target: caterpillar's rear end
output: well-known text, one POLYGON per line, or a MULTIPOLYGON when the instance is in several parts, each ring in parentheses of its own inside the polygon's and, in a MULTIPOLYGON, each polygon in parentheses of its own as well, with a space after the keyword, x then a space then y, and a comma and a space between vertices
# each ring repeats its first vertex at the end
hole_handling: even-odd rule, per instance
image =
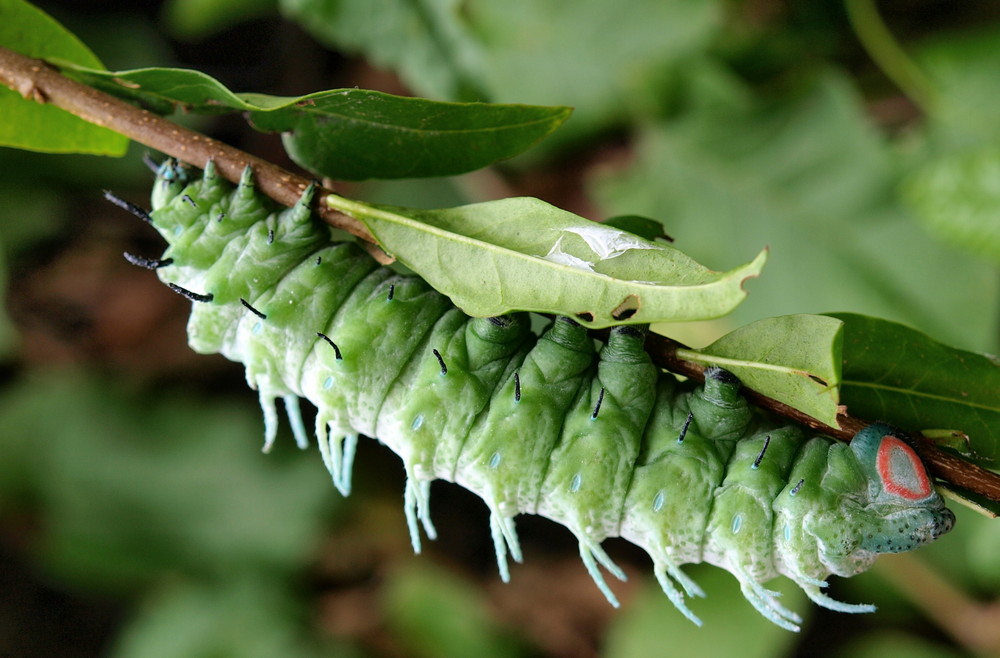
POLYGON ((509 578, 507 557, 522 558, 513 518, 520 513, 542 514, 568 527, 577 537, 585 566, 611 603, 618 604, 599 567, 623 579, 623 573, 600 546, 605 537, 622 536, 647 550, 662 588, 682 613, 700 624, 684 599, 702 592, 679 568, 683 563, 711 562, 735 574, 747 599, 772 622, 795 631, 800 620, 760 584, 780 573, 792 579, 818 604, 849 613, 873 608, 836 602, 821 592, 828 574, 850 576, 867 568, 877 553, 910 550, 949 531, 953 521, 914 453, 885 426, 869 426, 848 446, 779 423, 747 405, 734 378, 723 370, 709 370, 704 386, 683 385, 653 366, 643 348, 644 328, 617 326, 599 353, 586 330, 567 318, 557 318, 540 337, 531 332, 526 314, 470 319, 420 279, 379 267, 355 245, 331 242, 328 228, 310 215, 310 190, 294 208, 279 210, 255 191, 249 169, 235 190, 208 168, 201 179, 188 183, 185 171, 169 161, 159 168, 150 219, 170 245, 158 269, 160 277, 194 302, 188 338, 198 352, 219 352, 246 365, 248 383, 259 391, 265 418, 265 448, 273 442, 277 425, 276 398, 283 398, 298 444, 308 444, 297 398, 304 397, 317 407, 315 437, 337 489, 349 494, 354 446, 360 434, 379 439, 401 456, 408 476, 404 504, 414 549, 419 550, 421 531, 433 538, 428 495, 430 481, 441 478, 462 484, 482 497, 491 510, 491 531, 502 578, 509 578))

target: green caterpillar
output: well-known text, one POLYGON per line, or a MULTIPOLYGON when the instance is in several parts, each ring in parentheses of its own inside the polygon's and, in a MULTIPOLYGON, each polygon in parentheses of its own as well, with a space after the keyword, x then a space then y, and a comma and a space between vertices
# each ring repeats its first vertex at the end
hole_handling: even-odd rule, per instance
POLYGON ((739 382, 723 369, 709 369, 704 386, 682 384, 653 365, 643 348, 644 328, 618 325, 599 352, 585 329, 568 318, 557 318, 539 337, 532 333, 526 313, 483 319, 468 317, 423 281, 379 266, 353 243, 336 243, 310 212, 311 188, 294 208, 280 210, 255 190, 249 168, 235 189, 208 166, 200 179, 189 183, 187 172, 170 160, 159 168, 150 214, 109 196, 151 222, 169 244, 163 259, 152 261, 126 255, 133 262, 157 270, 163 281, 195 302, 188 328, 190 345, 199 353, 220 353, 245 365, 248 384, 259 391, 265 422, 265 450, 273 444, 277 428, 276 399, 282 398, 298 445, 309 444, 298 401, 304 397, 316 406, 315 437, 334 484, 346 496, 351 488, 351 467, 359 434, 377 438, 400 456, 408 473, 403 503, 414 549, 420 551, 421 533, 436 537, 429 510, 429 484, 439 478, 459 483, 482 497, 491 512, 490 528, 502 579, 509 579, 507 558, 523 559, 513 521, 517 513, 541 514, 566 526, 579 540, 580 555, 593 580, 613 605, 618 605, 598 566, 623 580, 625 575, 600 547, 604 538, 621 536, 647 550, 662 590, 683 614, 700 625, 684 598, 704 594, 678 567, 706 561, 731 571, 747 599, 767 620, 794 631, 802 620, 760 584, 780 574, 794 580, 818 605, 844 612, 868 612, 874 607, 837 602, 822 592, 827 575, 851 576, 868 568, 879 553, 911 550, 949 531, 954 522, 913 451, 884 425, 869 425, 848 446, 781 423, 753 408, 738 394, 739 382))

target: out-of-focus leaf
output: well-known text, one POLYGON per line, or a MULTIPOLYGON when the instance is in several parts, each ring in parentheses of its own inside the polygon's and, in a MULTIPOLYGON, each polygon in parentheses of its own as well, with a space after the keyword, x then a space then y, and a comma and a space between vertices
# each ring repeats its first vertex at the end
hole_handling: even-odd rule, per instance
POLYGON ((421 560, 403 569, 394 570, 389 576, 384 593, 384 609, 389 627, 406 646, 406 655, 436 658, 479 656, 517 656, 523 654, 517 643, 491 620, 481 592, 430 562, 421 560))
POLYGON ((489 0, 390 0, 381 2, 376 12, 366 0, 280 0, 284 13, 322 40, 340 50, 363 55, 380 68, 395 70, 417 94, 440 99, 571 105, 578 109, 574 119, 556 138, 568 138, 631 116, 655 113, 674 97, 675 81, 692 56, 710 48, 722 23, 723 2, 691 0, 630 0, 612 3, 601 0, 510 0, 500 3, 489 0))
POLYGON ((169 0, 164 4, 162 15, 167 26, 174 35, 183 39, 194 40, 201 39, 224 28, 248 19, 274 14, 277 8, 277 0, 169 0))
POLYGON ((684 359, 721 366, 735 375, 749 388, 785 403, 833 427, 837 427, 837 415, 841 362, 842 322, 831 317, 801 314, 764 319, 737 329, 704 348, 697 350, 678 350, 677 356, 684 359))
POLYGON ((772 255, 767 277, 754 285, 754 295, 731 316, 733 321, 743 325, 760 318, 796 313, 821 313, 834 309, 878 315, 912 324, 954 343, 987 349, 996 342, 995 318, 1000 314, 1000 280, 991 266, 974 260, 914 229, 912 218, 893 202, 898 180, 893 153, 869 124, 857 95, 845 79, 831 72, 797 95, 782 101, 717 103, 662 123, 640 136, 638 157, 630 169, 600 182, 596 190, 608 213, 627 212, 666 218, 666 229, 679 247, 702 263, 729 262, 752 245, 769 244, 772 255))
MULTIPOLYGON (((743 658, 767 658, 786 655, 796 642, 796 635, 778 627, 760 615, 742 596, 735 580, 726 571, 712 567, 688 568, 694 579, 705 592, 707 598, 689 601, 692 611, 705 623, 701 629, 676 610, 653 580, 649 579, 632 602, 613 619, 602 654, 603 658, 633 658, 637 656, 739 656, 743 658)), ((801 590, 783 577, 767 583, 767 588, 781 592, 781 605, 801 613, 809 614, 810 606, 801 590)))
MULTIPOLYGON (((143 602, 136 617, 127 625, 110 654, 115 658, 173 658, 181 656, 238 656, 242 658, 273 658, 277 656, 296 658, 331 655, 320 651, 306 637, 307 630, 301 626, 298 606, 289 591, 284 591, 279 578, 251 578, 242 577, 212 587, 175 581, 157 590, 143 602)), ((349 656, 358 654, 337 652, 337 656, 349 656)))
POLYGON ((844 322, 844 363, 840 397, 850 414, 869 419, 881 419, 911 430, 946 428, 961 430, 969 436, 971 449, 983 460, 996 460, 1000 455, 1000 363, 996 358, 948 347, 923 333, 894 322, 855 314, 831 314, 844 322))
POLYGON ((5 457, 0 464, 0 488, 16 491, 38 501, 47 526, 38 544, 46 567, 69 580, 106 589, 129 588, 146 583, 165 569, 212 576, 250 569, 275 574, 298 568, 311 552, 330 502, 336 500, 327 475, 315 456, 294 451, 266 456, 260 453, 262 422, 250 409, 217 404, 207 409, 193 396, 127 394, 109 382, 55 371, 25 382, 0 400, 0 439, 5 457))
POLYGON ((846 658, 885 658, 891 656, 896 656, 910 658, 961 658, 967 654, 945 646, 933 644, 927 640, 900 632, 892 631, 882 631, 868 634, 851 642, 841 651, 834 655, 846 658))
POLYGON ((994 25, 978 30, 966 30, 962 33, 939 33, 924 42, 914 52, 915 61, 931 82, 936 93, 935 102, 928 117, 928 129, 937 146, 948 148, 980 147, 986 143, 1000 143, 1000 122, 997 122, 995 109, 1000 98, 1000 79, 994 74, 1000 67, 1000 51, 997 47, 1000 32, 994 25))
POLYGON ((744 299, 743 281, 759 274, 767 255, 762 251, 753 261, 723 273, 708 270, 678 250, 585 219, 533 198, 521 197, 437 210, 423 210, 365 204, 330 194, 327 204, 364 222, 382 246, 470 315, 481 317, 500 315, 517 309, 568 315, 589 327, 599 328, 614 324, 705 319, 726 314, 744 299))
MULTIPOLYGON (((129 141, 119 134, 85 121, 57 107, 27 99, 5 86, 0 86, 0 146, 45 152, 82 153, 117 156, 124 154, 129 141)), ((31 57, 42 58, 58 58, 92 68, 101 68, 102 64, 92 52, 72 34, 41 10, 22 0, 0 0, 0 45, 31 57)))
POLYGON ((985 149, 968 152, 961 152, 935 159, 919 170, 906 181, 903 193, 926 228, 932 233, 942 239, 986 258, 996 265, 1000 265, 1000 144, 985 149))
POLYGON ((285 146, 298 164, 320 175, 346 180, 373 178, 404 178, 451 175, 474 170, 521 153, 561 125, 570 116, 570 108, 478 103, 446 103, 357 89, 328 90, 299 97, 282 97, 253 93, 234 93, 213 78, 196 70, 151 68, 109 73, 76 67, 66 73, 116 96, 139 102, 164 114, 178 107, 192 113, 247 112, 255 128, 284 133, 285 146))

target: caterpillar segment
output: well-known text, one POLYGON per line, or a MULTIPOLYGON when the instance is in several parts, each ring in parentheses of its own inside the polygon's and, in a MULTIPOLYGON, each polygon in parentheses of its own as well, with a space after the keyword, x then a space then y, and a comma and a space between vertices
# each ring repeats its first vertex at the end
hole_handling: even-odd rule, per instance
POLYGON ((912 450, 885 425, 868 426, 848 446, 782 423, 749 406, 739 392, 739 381, 723 369, 709 369, 703 385, 684 384, 653 366, 643 348, 644 328, 616 326, 599 352, 584 327, 562 316, 536 337, 524 312, 497 318, 469 318, 421 279, 380 267, 353 243, 332 243, 329 229, 310 215, 311 187, 295 207, 281 210, 255 190, 249 168, 235 189, 208 167, 197 181, 172 160, 159 167, 149 219, 170 245, 154 268, 161 280, 182 290, 195 302, 188 328, 190 344, 198 353, 218 352, 245 365, 248 384, 259 392, 265 427, 265 451, 274 443, 278 424, 277 399, 282 399, 298 446, 309 444, 298 400, 303 397, 316 407, 314 438, 336 489, 350 494, 352 465, 359 435, 375 437, 399 455, 406 470, 404 509, 414 551, 436 534, 430 515, 429 486, 435 478, 456 482, 479 495, 488 507, 498 569, 504 581, 510 578, 508 559, 523 560, 514 520, 518 514, 541 514, 565 526, 576 536, 583 565, 612 605, 619 604, 601 569, 624 581, 625 574, 600 547, 605 538, 624 537, 649 553, 657 582, 680 612, 700 625, 687 600, 705 595, 680 566, 708 561, 735 575, 746 598, 764 617, 787 630, 798 630, 802 620, 762 584, 781 574, 791 579, 818 605, 844 612, 869 612, 873 607, 837 602, 823 592, 828 575, 851 576, 868 568, 878 553, 911 550, 949 531, 954 521, 912 450))

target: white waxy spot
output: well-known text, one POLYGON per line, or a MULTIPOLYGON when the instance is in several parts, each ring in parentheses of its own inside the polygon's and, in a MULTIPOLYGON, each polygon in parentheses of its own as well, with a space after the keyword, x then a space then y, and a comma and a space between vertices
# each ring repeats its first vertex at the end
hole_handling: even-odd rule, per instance
POLYGON ((328 376, 324 381, 322 386, 324 390, 328 390, 332 388, 334 381, 332 377, 328 376))
POLYGON ((664 491, 660 490, 654 498, 652 507, 654 512, 659 512, 662 508, 664 503, 665 497, 664 491))
POLYGON ((733 534, 738 534, 741 528, 743 519, 741 515, 738 514, 733 517, 731 529, 733 534))
POLYGON ((501 462, 501 455, 498 453, 494 453, 491 457, 489 463, 489 467, 493 469, 497 468, 501 462))
POLYGON ((415 417, 411 424, 411 429, 415 431, 419 429, 422 425, 425 417, 421 414, 415 417))
POLYGON ((582 477, 578 472, 573 478, 571 483, 570 490, 573 494, 574 493, 578 492, 581 486, 582 482, 582 477))
POLYGON ((256 335, 260 333, 262 331, 263 327, 262 323, 258 321, 254 325, 251 330, 252 334, 256 335))

